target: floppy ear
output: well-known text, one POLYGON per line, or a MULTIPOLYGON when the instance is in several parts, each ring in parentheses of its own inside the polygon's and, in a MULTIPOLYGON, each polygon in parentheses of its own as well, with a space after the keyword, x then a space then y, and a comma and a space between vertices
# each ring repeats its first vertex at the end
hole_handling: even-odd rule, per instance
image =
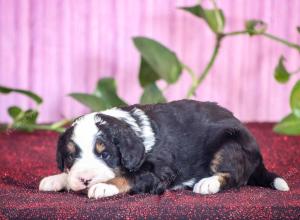
POLYGON ((64 155, 66 150, 66 146, 73 132, 74 127, 70 127, 62 134, 59 137, 57 144, 56 156, 57 166, 59 170, 64 171, 65 166, 64 161, 64 155))
POLYGON ((124 128, 118 131, 119 135, 117 142, 118 142, 117 145, 119 149, 121 156, 121 161, 122 165, 130 171, 130 172, 137 171, 140 167, 144 161, 145 153, 145 149, 141 138, 137 136, 131 128, 124 128))
POLYGON ((57 166, 59 170, 64 171, 64 161, 62 153, 64 142, 64 138, 62 134, 59 138, 57 145, 56 158, 57 166))

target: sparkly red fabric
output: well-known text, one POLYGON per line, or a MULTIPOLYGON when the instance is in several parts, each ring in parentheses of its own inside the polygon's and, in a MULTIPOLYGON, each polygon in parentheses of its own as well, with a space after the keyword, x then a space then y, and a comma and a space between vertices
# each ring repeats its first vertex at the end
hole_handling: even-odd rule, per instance
POLYGON ((291 137, 276 135, 271 130, 272 124, 265 123, 261 124, 251 123, 247 125, 259 141, 266 166, 284 177, 292 189, 288 192, 281 192, 270 189, 258 187, 245 187, 229 190, 213 195, 204 196, 187 191, 168 191, 161 196, 144 194, 131 196, 127 195, 121 195, 95 200, 89 199, 84 195, 72 192, 48 193, 38 191, 38 184, 42 177, 57 173, 55 158, 55 146, 57 138, 57 134, 50 132, 25 133, 21 132, 0 133, 0 219, 13 219, 17 218, 24 219, 45 219, 52 218, 64 219, 69 218, 88 219, 92 218, 103 219, 131 219, 135 218, 142 219, 259 219, 300 219, 300 137, 291 137))

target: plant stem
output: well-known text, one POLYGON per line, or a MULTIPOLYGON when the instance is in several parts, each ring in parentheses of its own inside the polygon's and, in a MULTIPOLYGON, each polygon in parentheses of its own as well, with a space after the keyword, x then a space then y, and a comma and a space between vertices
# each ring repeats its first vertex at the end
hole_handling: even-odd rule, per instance
MULTIPOLYGON (((205 79, 214 63, 216 57, 218 53, 220 47, 221 41, 224 37, 230 36, 234 36, 239 35, 248 34, 247 30, 244 30, 240 31, 236 31, 222 34, 218 34, 213 53, 211 57, 209 62, 204 70, 200 75, 200 76, 197 80, 193 80, 192 84, 186 96, 188 98, 189 98, 194 95, 196 90, 200 85, 204 79, 205 79)), ((280 38, 268 33, 263 33, 259 35, 261 35, 273 40, 281 43, 288 46, 289 47, 297 49, 300 53, 300 45, 295 44, 288 41, 280 38)), ((185 68, 188 66, 184 65, 183 67, 194 77, 191 78, 195 79, 196 78, 194 72, 189 68, 185 68)), ((294 72, 298 74, 298 70, 294 72)))
POLYGON ((195 81, 197 77, 196 76, 196 75, 192 69, 190 67, 183 63, 181 63, 183 70, 184 68, 187 72, 187 74, 188 72, 191 77, 193 81, 195 81))
POLYGON ((52 124, 50 124, 50 126, 52 129, 63 128, 63 126, 64 126, 72 122, 72 120, 67 119, 63 119, 59 121, 52 124))
POLYGON ((243 31, 237 31, 226 33, 223 34, 224 37, 228 36, 232 36, 239 35, 247 34, 249 33, 245 30, 241 30, 243 31))
MULTIPOLYGON (((218 54, 222 39, 228 36, 232 36, 248 34, 248 30, 243 30, 239 31, 235 31, 227 33, 220 33, 216 34, 216 40, 213 53, 208 63, 203 71, 200 75, 198 79, 192 69, 187 66, 188 65, 182 64, 183 68, 191 75, 192 79, 192 84, 187 93, 186 98, 189 98, 194 95, 197 89, 206 77, 208 74, 210 70, 213 65, 218 54)), ((268 38, 281 43, 289 47, 297 49, 300 53, 300 45, 291 42, 268 33, 262 33, 260 34, 256 34, 257 37, 257 35, 261 35, 268 38)), ((212 3, 216 12, 217 21, 220 27, 221 18, 221 16, 218 10, 217 5, 215 0, 211 0, 212 3)), ((199 4, 201 4, 200 0, 198 0, 199 4)), ((299 70, 298 70, 294 73, 298 73, 299 70)), ((217 30, 220 31, 222 30, 217 30)))
POLYGON ((193 83, 186 96, 188 98, 189 98, 194 95, 196 90, 203 81, 205 79, 214 63, 220 48, 221 42, 222 37, 221 37, 218 35, 217 35, 215 44, 213 53, 208 64, 207 65, 196 81, 193 81, 193 83))
MULTIPOLYGON (((268 33, 261 33, 263 34, 258 34, 253 36, 257 36, 261 35, 268 38, 281 43, 289 47, 294 48, 298 50, 300 53, 300 45, 290 42, 286 40, 273 35, 268 33)), ((239 35, 243 34, 247 34, 249 33, 245 30, 241 31, 238 31, 226 33, 224 33, 223 37, 230 36, 239 35)))
POLYGON ((59 132, 63 132, 65 129, 62 127, 58 127, 54 128, 50 126, 52 125, 35 124, 31 124, 33 125, 20 125, 14 126, 14 125, 9 129, 23 130, 27 131, 42 130, 54 131, 59 132))
POLYGON ((65 131, 66 130, 62 127, 58 127, 54 128, 48 125, 34 125, 33 128, 35 130, 45 130, 58 132, 60 133, 65 131))
POLYGON ((289 47, 294 48, 298 50, 300 53, 300 45, 298 45, 294 43, 292 43, 286 40, 273 35, 268 33, 262 33, 262 35, 268 38, 281 43, 289 47))

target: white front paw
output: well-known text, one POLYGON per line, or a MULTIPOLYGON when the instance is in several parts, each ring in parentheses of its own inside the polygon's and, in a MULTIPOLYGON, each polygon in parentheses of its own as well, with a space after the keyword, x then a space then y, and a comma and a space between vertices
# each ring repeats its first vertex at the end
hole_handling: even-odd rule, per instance
POLYGON ((213 194, 219 192, 220 190, 221 185, 219 180, 218 177, 219 176, 212 176, 210 177, 201 179, 199 182, 194 185, 193 192, 203 194, 213 194))
POLYGON ((95 198, 95 199, 112 196, 118 194, 119 192, 119 190, 115 185, 102 183, 98 183, 90 187, 88 191, 88 197, 91 198, 95 198))
POLYGON ((46 177, 42 179, 39 185, 39 190, 42 191, 59 191, 65 189, 67 185, 67 180, 66 178, 67 174, 63 174, 65 173, 61 174, 46 177))

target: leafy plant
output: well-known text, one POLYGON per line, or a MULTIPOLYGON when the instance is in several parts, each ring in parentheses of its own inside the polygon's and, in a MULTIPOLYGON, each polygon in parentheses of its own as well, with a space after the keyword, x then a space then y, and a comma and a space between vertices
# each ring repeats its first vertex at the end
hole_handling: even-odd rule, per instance
MULTIPOLYGON (((217 7, 215 0, 211 0, 213 7, 212 9, 203 8, 200 3, 190 7, 182 7, 181 9, 195 16, 205 22, 215 35, 215 42, 213 51, 207 64, 201 72, 197 74, 187 65, 180 61, 175 53, 155 40, 144 37, 135 37, 133 40, 135 46, 141 54, 140 62, 139 79, 140 85, 144 90, 140 100, 141 103, 150 103, 165 102, 166 100, 161 89, 157 85, 157 80, 164 80, 168 85, 176 83, 184 70, 191 76, 192 82, 186 94, 185 98, 191 98, 197 89, 206 78, 215 62, 217 56, 222 42, 225 38, 238 35, 261 36, 285 45, 300 52, 300 45, 288 41, 271 34, 267 32, 267 25, 264 21, 258 20, 247 20, 243 30, 224 33, 224 28, 226 23, 226 19, 222 10, 217 7)), ((101 94, 71 94, 72 97, 89 107, 95 111, 126 104, 117 94, 114 80, 112 78, 100 80, 96 90, 102 90, 101 94), (109 92, 105 93, 107 80, 115 86, 109 86, 114 96, 108 97, 109 92)), ((275 126, 274 131, 286 134, 300 134, 299 127, 300 114, 299 81, 297 82, 292 91, 290 102, 292 113, 275 126)), ((286 83, 292 74, 287 71, 284 65, 284 59, 282 55, 275 70, 274 75, 276 80, 281 83, 286 83)), ((300 34, 300 27, 297 27, 297 30, 300 34)))
MULTIPOLYGON (((298 80, 294 86, 291 93, 290 98, 290 105, 292 112, 281 120, 278 124, 276 124, 273 130, 278 133, 289 135, 299 135, 300 133, 300 80, 298 80)), ((278 81, 282 83, 283 82, 279 80, 278 81)), ((285 83, 288 81, 284 81, 283 83, 285 83)))
POLYGON ((77 93, 71 93, 70 96, 79 102, 88 107, 93 111, 99 111, 118 106, 128 105, 118 96, 116 88, 116 83, 114 79, 110 78, 103 78, 98 81, 96 88, 93 94, 77 93))
POLYGON ((0 93, 5 94, 9 94, 13 92, 18 93, 24 95, 33 100, 36 104, 36 108, 32 109, 24 110, 17 106, 12 106, 7 109, 8 113, 12 119, 12 123, 7 126, 3 127, 6 129, 15 129, 28 131, 41 130, 51 130, 55 131, 60 132, 64 131, 63 126, 64 125, 69 121, 67 120, 63 120, 59 122, 49 125, 43 125, 37 124, 37 119, 39 114, 38 109, 38 107, 42 104, 43 100, 41 97, 31 91, 0 86, 0 93))

